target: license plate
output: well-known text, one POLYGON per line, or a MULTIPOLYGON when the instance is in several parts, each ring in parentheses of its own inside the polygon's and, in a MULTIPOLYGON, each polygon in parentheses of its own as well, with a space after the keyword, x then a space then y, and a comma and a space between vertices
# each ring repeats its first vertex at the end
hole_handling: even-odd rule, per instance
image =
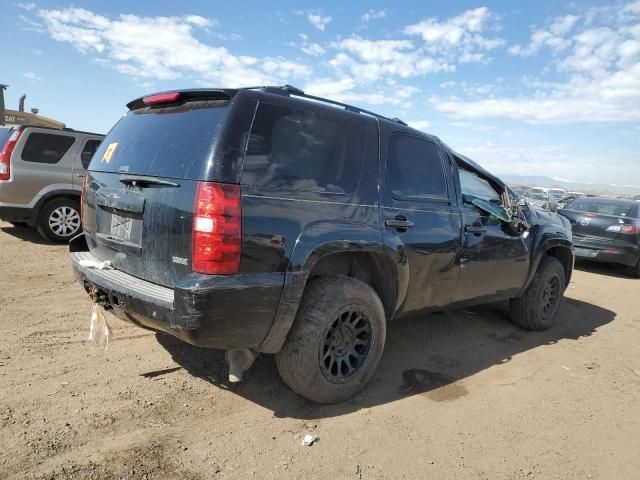
POLYGON ((597 256, 598 252, 597 250, 588 249, 580 248, 575 248, 575 254, 576 256, 593 258, 597 256))
POLYGON ((124 217, 113 213, 111 220, 110 232, 111 236, 117 238, 121 240, 130 241, 131 237, 133 223, 133 219, 128 217, 124 217))

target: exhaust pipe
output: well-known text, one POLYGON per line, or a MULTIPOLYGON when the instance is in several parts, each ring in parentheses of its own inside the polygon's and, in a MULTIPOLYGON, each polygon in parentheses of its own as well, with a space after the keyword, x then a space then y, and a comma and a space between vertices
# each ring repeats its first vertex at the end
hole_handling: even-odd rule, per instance
POLYGON ((230 383, 238 383, 243 381, 243 373, 250 368, 256 358, 256 354, 252 351, 248 349, 238 349, 236 350, 227 350, 225 353, 225 359, 229 367, 229 376, 228 378, 230 383))

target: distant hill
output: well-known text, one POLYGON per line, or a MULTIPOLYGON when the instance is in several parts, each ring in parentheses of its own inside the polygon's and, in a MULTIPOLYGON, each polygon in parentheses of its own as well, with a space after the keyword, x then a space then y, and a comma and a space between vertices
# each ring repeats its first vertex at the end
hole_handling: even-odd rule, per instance
POLYGON ((630 185, 619 185, 592 183, 576 182, 549 176, 523 175, 502 174, 504 175, 497 175, 504 181, 511 185, 522 185, 548 187, 558 187, 563 188, 569 191, 578 191, 595 194, 606 195, 640 195, 640 186, 630 185))

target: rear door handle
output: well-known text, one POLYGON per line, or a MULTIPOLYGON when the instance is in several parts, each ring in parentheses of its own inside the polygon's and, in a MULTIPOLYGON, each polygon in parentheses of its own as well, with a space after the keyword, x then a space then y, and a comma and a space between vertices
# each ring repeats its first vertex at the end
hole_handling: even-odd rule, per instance
POLYGON ((487 228, 481 227, 483 226, 473 224, 475 225, 466 225, 464 228, 465 232, 474 234, 475 235, 479 235, 485 232, 487 228))
POLYGON ((394 219, 387 219, 385 222, 385 226, 393 228, 406 229, 414 226, 414 222, 402 217, 397 217, 394 219))

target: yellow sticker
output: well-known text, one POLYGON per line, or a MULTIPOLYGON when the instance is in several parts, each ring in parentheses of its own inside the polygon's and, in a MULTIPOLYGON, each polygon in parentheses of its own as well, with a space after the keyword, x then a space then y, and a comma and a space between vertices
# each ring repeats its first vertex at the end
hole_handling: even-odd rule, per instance
POLYGON ((110 162, 112 157, 115 152, 118 145, 118 143, 116 142, 114 143, 109 144, 101 160, 101 161, 105 163, 109 163, 110 162))

